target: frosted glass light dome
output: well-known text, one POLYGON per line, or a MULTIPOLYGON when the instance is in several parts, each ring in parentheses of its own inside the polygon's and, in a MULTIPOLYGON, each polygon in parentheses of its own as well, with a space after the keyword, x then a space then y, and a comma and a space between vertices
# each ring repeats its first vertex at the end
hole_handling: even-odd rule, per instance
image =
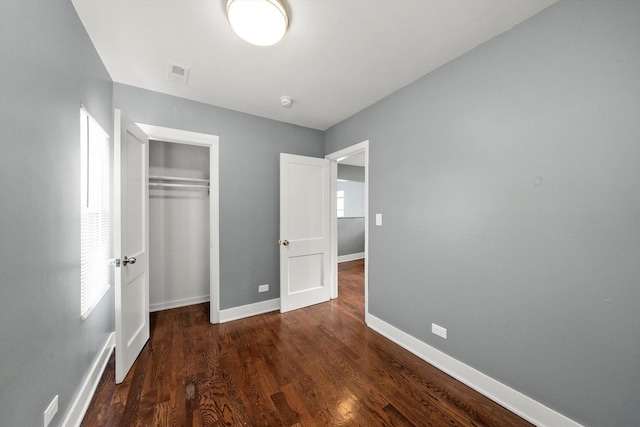
POLYGON ((249 43, 260 46, 269 46, 278 43, 284 36, 288 27, 288 19, 284 3, 280 0, 228 0, 226 8, 228 20, 232 28, 237 35, 249 43))

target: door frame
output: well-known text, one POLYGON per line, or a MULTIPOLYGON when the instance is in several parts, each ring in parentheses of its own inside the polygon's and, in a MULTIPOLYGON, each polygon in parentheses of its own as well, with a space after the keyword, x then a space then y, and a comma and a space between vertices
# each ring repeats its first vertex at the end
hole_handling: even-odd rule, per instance
POLYGON ((368 297, 369 237, 369 139, 362 142, 351 146, 338 151, 325 155, 325 158, 331 161, 330 174, 331 183, 330 190, 332 195, 330 204, 331 214, 331 283, 332 289, 331 298, 334 299, 338 297, 338 274, 337 221, 337 199, 335 195, 337 194, 337 169, 338 161, 355 154, 364 152, 365 156, 365 245, 364 249, 365 253, 364 285, 365 295, 365 324, 369 315, 368 302, 368 297))
POLYGON ((206 147, 209 149, 209 183, 210 237, 210 322, 215 324, 220 322, 220 298, 219 223, 219 136, 145 124, 136 123, 151 139, 165 142, 206 147))

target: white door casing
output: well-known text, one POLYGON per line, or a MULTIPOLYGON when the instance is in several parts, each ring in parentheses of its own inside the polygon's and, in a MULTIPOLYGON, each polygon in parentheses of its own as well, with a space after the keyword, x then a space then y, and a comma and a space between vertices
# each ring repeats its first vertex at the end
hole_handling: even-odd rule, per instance
POLYGON ((115 127, 114 132, 114 228, 115 258, 121 262, 115 269, 116 379, 116 383, 122 382, 149 338, 150 334, 149 314, 148 235, 148 136, 130 120, 123 115, 117 108, 114 112, 115 127))
POLYGON ((280 158, 280 291, 281 313, 330 300, 331 294, 330 233, 330 164, 328 160, 281 153, 280 158))
POLYGON ((368 256, 369 250, 369 172, 369 141, 367 140, 362 142, 329 154, 324 157, 331 161, 331 191, 332 195, 331 200, 331 257, 332 299, 338 298, 338 251, 337 244, 338 240, 337 231, 337 208, 336 204, 337 180, 337 163, 345 158, 364 152, 365 182, 365 274, 364 280, 365 296, 365 323, 368 323, 369 316, 368 305, 368 274, 369 260, 368 256))
POLYGON ((209 222, 210 236, 210 322, 215 324, 220 322, 220 309, 219 296, 220 292, 219 231, 219 136, 195 132, 146 124, 136 123, 152 140, 174 143, 201 146, 209 149, 209 175, 210 179, 209 190, 209 205, 210 217, 209 222))

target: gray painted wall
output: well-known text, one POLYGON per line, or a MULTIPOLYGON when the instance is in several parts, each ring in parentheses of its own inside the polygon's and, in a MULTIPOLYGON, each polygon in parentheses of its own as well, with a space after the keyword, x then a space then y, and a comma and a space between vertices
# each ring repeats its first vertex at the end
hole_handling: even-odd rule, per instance
POLYGON ((220 139, 220 308, 225 309, 279 297, 279 152, 318 157, 323 157, 323 132, 236 112, 213 106, 120 84, 114 84, 114 107, 122 109, 126 115, 136 122, 217 135, 220 139), (271 285, 268 292, 258 294, 258 285, 267 283, 271 285))
MULTIPOLYGON (((196 189, 157 187, 152 186, 149 190, 149 301, 151 310, 171 304, 176 305, 188 305, 196 299, 208 298, 210 294, 210 272, 209 205, 210 199, 206 189, 196 189)), ((209 179, 209 149, 205 147, 156 141, 151 141, 149 152, 149 175, 205 179, 209 179)))
POLYGON ((370 226, 369 307, 372 314, 523 393, 586 425, 628 426, 640 423, 640 154, 640 1, 563 1, 326 131, 325 152, 329 153, 368 139, 370 143, 370 213, 384 213, 383 227, 370 226), (449 338, 445 341, 430 333, 431 321, 448 328, 449 338))
POLYGON ((349 165, 341 164, 337 164, 337 175, 338 179, 343 179, 352 181, 363 182, 365 181, 365 168, 360 166, 349 165))
POLYGON ((0 260, 0 426, 42 426, 43 412, 55 395, 59 395, 59 410, 50 426, 60 425, 90 365, 114 328, 113 286, 85 322, 80 321, 80 106, 82 102, 108 133, 112 134, 112 84, 70 1, 35 1, 1 0, 0 8, 0 260))
POLYGON ((364 217, 351 217, 347 218, 338 218, 337 222, 338 250, 338 256, 350 255, 364 252, 365 234, 365 222, 364 217))

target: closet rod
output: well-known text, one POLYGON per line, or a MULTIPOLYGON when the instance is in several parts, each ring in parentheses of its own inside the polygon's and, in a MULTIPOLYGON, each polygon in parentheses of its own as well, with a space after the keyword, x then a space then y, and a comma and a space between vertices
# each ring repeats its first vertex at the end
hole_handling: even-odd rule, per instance
POLYGON ((210 186, 206 185, 190 184, 182 184, 160 183, 149 183, 150 188, 151 187, 156 187, 177 188, 183 188, 200 189, 204 189, 208 190, 210 186))
POLYGON ((209 183, 208 179, 186 178, 182 177, 160 176, 149 176, 149 180, 152 181, 152 180, 157 181, 166 181, 185 182, 204 183, 208 184, 209 183))

